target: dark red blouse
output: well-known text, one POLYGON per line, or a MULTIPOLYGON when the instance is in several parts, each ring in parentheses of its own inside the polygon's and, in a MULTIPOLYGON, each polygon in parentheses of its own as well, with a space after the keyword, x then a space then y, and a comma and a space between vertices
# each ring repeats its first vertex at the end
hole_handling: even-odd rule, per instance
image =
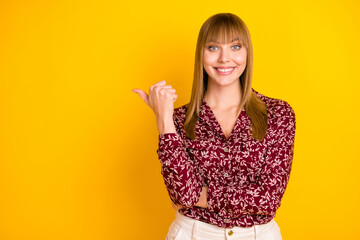
POLYGON ((295 114, 291 106, 285 101, 265 96, 252 89, 266 104, 268 115, 268 128, 266 137, 261 141, 251 138, 251 121, 243 108, 228 139, 227 140, 211 109, 203 98, 195 131, 199 138, 191 140, 186 137, 183 125, 185 120, 186 106, 175 108, 173 118, 178 133, 169 133, 159 134, 159 143, 157 152, 161 165, 161 173, 171 200, 176 204, 184 206, 179 212, 185 216, 222 227, 229 228, 235 226, 250 227, 256 224, 265 224, 274 218, 288 183, 293 159, 295 131, 295 114), (207 208, 193 206, 198 202, 203 186, 208 186, 207 208))

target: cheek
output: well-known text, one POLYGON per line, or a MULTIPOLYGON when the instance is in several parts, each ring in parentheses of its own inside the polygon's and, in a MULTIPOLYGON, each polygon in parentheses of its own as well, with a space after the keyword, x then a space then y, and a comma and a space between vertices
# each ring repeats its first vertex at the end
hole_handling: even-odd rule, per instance
POLYGON ((246 55, 238 55, 234 57, 234 61, 238 64, 240 65, 242 64, 246 64, 246 55))
POLYGON ((204 63, 204 66, 208 66, 214 64, 214 62, 218 61, 217 60, 216 56, 213 54, 208 54, 205 52, 203 57, 204 61, 203 59, 204 63))

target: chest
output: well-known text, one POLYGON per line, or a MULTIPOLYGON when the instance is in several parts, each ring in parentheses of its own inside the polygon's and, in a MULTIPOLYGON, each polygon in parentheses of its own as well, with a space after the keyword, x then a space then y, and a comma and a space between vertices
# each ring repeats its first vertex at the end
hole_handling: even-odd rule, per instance
POLYGON ((227 140, 217 134, 210 128, 201 124, 197 129, 198 138, 194 140, 186 140, 186 148, 187 152, 199 171, 201 177, 204 185, 206 185, 210 181, 217 181, 229 185, 239 184, 251 181, 255 182, 257 177, 260 176, 264 169, 265 163, 266 145, 256 139, 252 138, 249 132, 249 128, 236 129, 232 138, 227 140))
POLYGON ((227 139, 228 138, 229 138, 233 129, 238 118, 238 114, 233 111, 225 111, 213 110, 213 113, 217 121, 220 126, 222 131, 227 139))

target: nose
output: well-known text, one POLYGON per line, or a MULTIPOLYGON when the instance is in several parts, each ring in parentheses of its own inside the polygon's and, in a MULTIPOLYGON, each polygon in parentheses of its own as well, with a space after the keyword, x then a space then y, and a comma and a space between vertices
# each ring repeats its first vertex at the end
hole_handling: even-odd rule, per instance
POLYGON ((227 48, 222 48, 222 49, 219 54, 218 62, 225 62, 229 61, 230 55, 231 54, 230 51, 229 52, 227 48))

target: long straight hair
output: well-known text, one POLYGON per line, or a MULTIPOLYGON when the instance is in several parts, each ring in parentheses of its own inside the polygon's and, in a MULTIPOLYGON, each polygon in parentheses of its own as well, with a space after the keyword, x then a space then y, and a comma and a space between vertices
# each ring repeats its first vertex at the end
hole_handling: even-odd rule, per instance
POLYGON ((246 47, 247 51, 247 55, 246 66, 242 74, 239 79, 242 96, 238 111, 244 107, 247 114, 251 121, 252 126, 252 137, 260 141, 263 140, 266 135, 267 129, 267 112, 266 105, 263 100, 252 91, 253 50, 249 31, 244 22, 237 16, 231 13, 219 13, 210 17, 205 21, 200 30, 197 41, 192 91, 190 101, 187 105, 186 119, 184 125, 184 129, 188 138, 192 139, 196 139, 195 128, 199 114, 200 107, 207 88, 208 76, 203 66, 203 54, 205 45, 207 42, 214 41, 221 43, 225 43, 229 42, 233 39, 238 39, 240 43, 246 47))

